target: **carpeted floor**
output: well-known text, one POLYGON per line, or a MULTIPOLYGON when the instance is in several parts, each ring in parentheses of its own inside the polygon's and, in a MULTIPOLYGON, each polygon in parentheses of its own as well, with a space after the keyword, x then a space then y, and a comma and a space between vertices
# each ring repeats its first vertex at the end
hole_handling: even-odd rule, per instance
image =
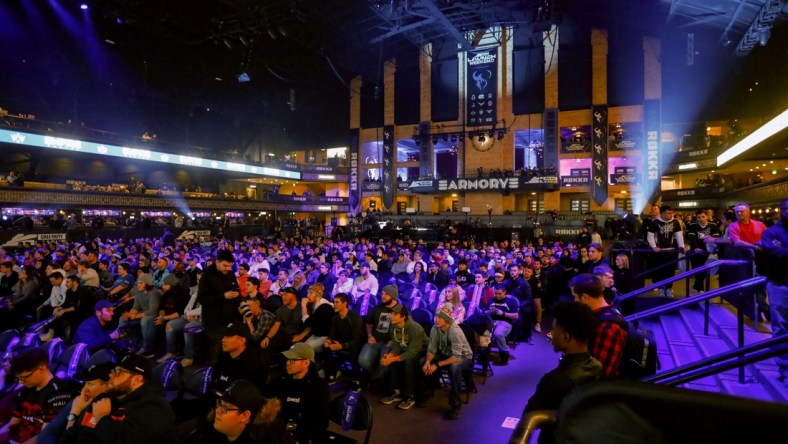
MULTIPOLYGON (((475 375, 478 394, 472 394, 468 405, 464 405, 460 418, 456 420, 445 419, 444 415, 448 410, 448 388, 435 391, 435 395, 424 408, 413 407, 408 410, 400 410, 394 405, 385 405, 379 402, 382 395, 374 395, 365 390, 363 394, 371 401, 374 417, 374 424, 370 442, 375 444, 458 443, 477 443, 490 444, 507 442, 513 430, 501 427, 507 417, 520 418, 523 409, 542 375, 557 366, 559 355, 553 351, 544 334, 534 333, 534 345, 522 343, 512 350, 512 357, 506 367, 493 366, 494 376, 488 377, 486 383, 482 385, 482 375, 475 375)), ((354 431, 348 436, 359 437, 364 435, 354 431)), ((340 431, 339 426, 332 424, 331 430, 340 431)))

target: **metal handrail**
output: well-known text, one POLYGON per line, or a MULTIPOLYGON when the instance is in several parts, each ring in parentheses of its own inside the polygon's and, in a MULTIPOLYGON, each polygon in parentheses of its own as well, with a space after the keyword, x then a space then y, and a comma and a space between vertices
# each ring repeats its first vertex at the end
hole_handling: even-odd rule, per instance
MULTIPOLYGON (((682 261, 686 261, 695 256, 699 255, 703 255, 707 256, 712 253, 706 252, 699 252, 690 251, 690 252, 680 256, 676 259, 656 267, 652 268, 633 276, 633 278, 637 278, 644 277, 650 273, 664 268, 671 267, 675 267, 678 263, 682 261)), ((666 253, 679 253, 682 251, 679 249, 668 249, 666 250, 661 250, 661 252, 656 252, 652 250, 648 251, 653 254, 659 254, 662 252, 666 253)))
POLYGON ((722 353, 682 366, 678 367, 641 379, 642 382, 661 383, 668 385, 676 385, 688 382, 737 367, 764 359, 769 358, 788 351, 788 335, 783 335, 755 343, 747 346, 722 353), (765 351, 776 354, 767 356, 753 355, 734 361, 732 366, 715 371, 717 367, 708 367, 715 364, 725 365, 728 360, 742 357, 749 354, 770 348, 776 345, 780 347, 765 351), (762 359, 750 360, 756 356, 762 359))
MULTIPOLYGON (((758 285, 765 283, 767 279, 764 277, 755 277, 719 288, 700 294, 675 301, 665 305, 640 312, 624 317, 629 323, 664 314, 685 307, 694 305, 714 298, 730 292, 758 285)), ((724 261, 715 261, 719 263, 724 261)), ((731 261, 735 263, 740 261, 731 261)), ((700 271, 702 267, 697 269, 700 271)))
POLYGON ((536 410, 526 413, 524 413, 509 440, 509 444, 525 444, 529 442, 531 437, 536 430, 540 430, 545 424, 553 424, 556 422, 557 410, 536 410))
POLYGON ((713 268, 723 265, 743 265, 750 264, 752 261, 742 260, 722 259, 704 265, 700 267, 689 270, 664 280, 631 292, 619 297, 616 302, 621 302, 662 287, 669 284, 688 278, 696 274, 707 271, 713 268))

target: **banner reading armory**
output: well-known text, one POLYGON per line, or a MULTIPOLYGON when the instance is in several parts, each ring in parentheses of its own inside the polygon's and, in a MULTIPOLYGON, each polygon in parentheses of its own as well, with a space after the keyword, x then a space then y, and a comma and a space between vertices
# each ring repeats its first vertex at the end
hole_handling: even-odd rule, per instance
POLYGON ((419 180, 411 182, 409 187, 410 191, 422 193, 428 193, 438 191, 486 191, 499 190, 503 192, 539 190, 551 191, 557 189, 558 185, 558 178, 555 176, 545 176, 543 177, 513 177, 491 178, 455 179, 445 180, 419 180))

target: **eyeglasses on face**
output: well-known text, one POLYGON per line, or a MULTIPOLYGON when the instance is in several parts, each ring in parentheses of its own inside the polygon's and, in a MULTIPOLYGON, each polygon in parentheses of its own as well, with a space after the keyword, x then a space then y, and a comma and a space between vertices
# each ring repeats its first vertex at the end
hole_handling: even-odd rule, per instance
POLYGON ((32 376, 38 369, 35 369, 25 374, 18 374, 16 375, 16 379, 21 382, 26 380, 32 376))
POLYGON ((217 412, 221 411, 222 414, 227 414, 228 412, 235 411, 239 411, 242 409, 238 408, 232 408, 228 406, 229 405, 219 400, 217 400, 216 403, 216 408, 217 412))

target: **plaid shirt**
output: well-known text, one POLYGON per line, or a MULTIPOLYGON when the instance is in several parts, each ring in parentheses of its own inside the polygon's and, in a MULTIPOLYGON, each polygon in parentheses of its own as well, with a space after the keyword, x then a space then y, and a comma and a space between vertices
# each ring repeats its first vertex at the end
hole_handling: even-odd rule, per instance
POLYGON ((609 307, 606 307, 595 311, 600 321, 597 327, 596 333, 591 345, 591 354, 595 358, 602 364, 602 379, 617 379, 619 372, 619 367, 626 343, 627 335, 626 331, 619 325, 612 321, 602 320, 603 311, 609 307))
POLYGON ((252 324, 255 328, 255 331, 251 333, 252 339, 256 341, 262 339, 267 333, 275 323, 275 315, 267 310, 261 309, 260 316, 252 319, 252 324))

